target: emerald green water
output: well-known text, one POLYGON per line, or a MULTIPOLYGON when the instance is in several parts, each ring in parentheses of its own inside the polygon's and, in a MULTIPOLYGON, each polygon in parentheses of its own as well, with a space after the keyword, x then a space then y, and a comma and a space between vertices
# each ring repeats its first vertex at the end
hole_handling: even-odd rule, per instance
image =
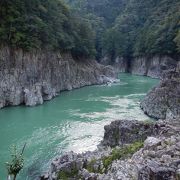
POLYGON ((23 106, 15 107, 11 107, 0 110, 0 180, 6 180, 6 174, 5 163, 9 158, 9 154, 8 150, 11 145, 16 144, 20 149, 26 141, 27 145, 24 155, 25 157, 25 168, 18 177, 17 180, 35 180, 38 175, 48 167, 51 160, 56 156, 61 154, 66 151, 72 151, 79 152, 96 149, 96 145, 101 141, 104 131, 103 126, 116 119, 130 119, 145 120, 149 119, 139 108, 140 99, 159 81, 147 77, 137 76, 126 74, 120 74, 120 82, 111 86, 92 86, 79 89, 68 92, 64 92, 58 97, 40 106, 29 108, 23 106))

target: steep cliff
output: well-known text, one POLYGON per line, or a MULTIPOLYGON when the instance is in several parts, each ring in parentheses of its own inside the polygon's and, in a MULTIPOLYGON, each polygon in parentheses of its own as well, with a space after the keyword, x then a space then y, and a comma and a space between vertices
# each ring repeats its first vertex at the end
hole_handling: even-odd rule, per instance
POLYGON ((141 106, 148 115, 158 118, 166 118, 166 120, 162 120, 151 122, 144 122, 133 120, 119 120, 112 122, 104 127, 105 131, 103 140, 96 151, 79 154, 72 152, 68 153, 53 160, 51 164, 51 167, 48 172, 40 177, 41 180, 62 179, 86 179, 109 180, 125 179, 129 180, 136 179, 140 180, 151 179, 164 180, 168 179, 175 180, 179 179, 180 175, 180 117, 180 64, 177 64, 176 69, 165 71, 162 80, 158 87, 154 88, 145 98, 141 103, 141 106))
POLYGON ((138 57, 131 60, 131 66, 130 71, 132 74, 143 75, 155 78, 161 78, 164 71, 175 68, 177 66, 178 58, 178 56, 176 59, 168 56, 155 56, 151 57, 138 57))
POLYGON ((49 100, 58 95, 60 91, 69 90, 89 85, 100 84, 105 83, 116 77, 116 75, 111 67, 98 64, 96 61, 90 60, 83 60, 75 61, 70 54, 62 54, 59 52, 45 51, 41 51, 25 52, 20 49, 14 50, 6 47, 0 49, 0 108, 11 105, 15 105, 24 104, 28 106, 33 106, 38 104, 42 104, 44 100, 49 100))
POLYGON ((159 56, 145 57, 141 56, 143 57, 139 57, 127 59, 122 57, 117 57, 113 63, 110 59, 111 58, 106 57, 101 60, 100 62, 107 65, 109 64, 113 66, 118 72, 129 72, 133 74, 138 75, 148 76, 154 78, 162 78, 163 73, 164 71, 176 68, 177 64, 180 60, 180 57, 177 56, 173 58, 174 57, 166 56, 159 56))
POLYGON ((117 180, 118 179, 127 180, 151 180, 149 179, 158 180, 178 180, 180 175, 180 160, 179 162, 180 154, 180 136, 179 132, 180 128, 180 120, 163 121, 159 121, 152 123, 150 123, 132 120, 118 120, 113 122, 109 125, 105 126, 105 132, 102 144, 96 151, 77 154, 73 152, 67 153, 65 155, 55 158, 52 162, 48 172, 40 177, 41 180, 75 179, 117 180))
POLYGON ((180 71, 179 64, 176 69, 167 71, 165 72, 162 80, 159 85, 151 90, 142 101, 140 105, 143 111, 148 115, 155 118, 160 119, 165 119, 171 117, 171 118, 175 118, 179 117, 180 113, 180 71))

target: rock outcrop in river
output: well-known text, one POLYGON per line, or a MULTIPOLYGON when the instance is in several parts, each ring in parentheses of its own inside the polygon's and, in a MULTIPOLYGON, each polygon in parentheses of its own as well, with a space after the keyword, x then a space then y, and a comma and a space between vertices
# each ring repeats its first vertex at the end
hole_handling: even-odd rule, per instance
POLYGON ((93 152, 87 152, 82 154, 78 154, 71 152, 57 158, 53 161, 49 172, 41 177, 41 180, 73 179, 94 180, 130 180, 134 179, 141 180, 148 180, 152 179, 157 180, 177 180, 180 176, 180 120, 163 121, 159 121, 155 123, 151 123, 136 121, 122 120, 120 121, 116 121, 105 127, 105 135, 103 140, 99 149, 93 152))
POLYGON ((32 106, 44 103, 43 101, 52 99, 54 96, 58 95, 60 91, 69 90, 89 85, 100 84, 106 83, 113 80, 116 76, 113 69, 109 66, 104 66, 99 64, 95 61, 91 60, 87 60, 75 61, 70 54, 60 54, 59 52, 55 52, 35 51, 30 53, 20 50, 15 50, 5 47, 0 50, 0 108, 11 105, 15 105, 24 104, 28 106, 32 106))
POLYGON ((141 103, 141 107, 146 114, 150 116, 158 119, 175 118, 180 116, 180 69, 178 66, 176 69, 167 71, 164 74, 163 79, 158 86, 154 88, 149 92, 141 103))
POLYGON ((83 153, 84 154, 77 154, 72 152, 56 158, 52 163, 49 172, 42 176, 41 180, 77 179, 90 180, 170 180, 180 180, 180 110, 179 112, 180 104, 180 93, 180 69, 178 65, 176 69, 166 72, 160 85, 152 90, 144 99, 141 104, 146 113, 154 117, 167 119, 165 120, 160 120, 156 122, 143 122, 132 120, 121 120, 112 122, 110 125, 105 126, 105 132, 103 140, 96 151, 83 153))

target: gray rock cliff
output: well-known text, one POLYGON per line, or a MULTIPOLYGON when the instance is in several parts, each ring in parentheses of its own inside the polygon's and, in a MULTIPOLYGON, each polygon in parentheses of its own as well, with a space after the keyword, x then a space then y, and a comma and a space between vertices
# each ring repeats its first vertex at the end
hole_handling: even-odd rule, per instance
POLYGON ((157 119, 176 118, 180 116, 180 68, 175 68, 177 69, 167 71, 165 72, 162 80, 159 85, 151 90, 145 97, 141 102, 140 106, 144 112, 148 115, 157 119))
POLYGON ((142 122, 134 120, 119 120, 111 122, 111 124, 104 127, 105 131, 103 140, 96 151, 77 154, 72 152, 56 158, 52 163, 49 172, 39 178, 42 180, 56 180, 65 178, 69 179, 98 180, 171 180, 180 180, 180 103, 180 64, 178 64, 176 68, 177 69, 166 71, 160 84, 151 91, 148 94, 141 103, 141 106, 148 115, 158 118, 166 119, 152 122, 142 122))
POLYGON ((50 100, 57 95, 62 91, 81 87, 89 85, 102 84, 112 80, 117 77, 112 67, 108 66, 104 66, 99 64, 93 60, 83 60, 75 61, 70 54, 62 54, 59 52, 48 52, 37 50, 32 51, 34 52, 25 52, 20 49, 14 50, 8 47, 0 48, 0 108, 7 106, 12 106, 16 105, 23 104, 30 106, 41 104, 46 100, 50 100))
POLYGON ((160 121, 153 123, 146 123, 137 121, 119 120, 121 121, 116 121, 105 127, 105 134, 103 142, 106 142, 106 148, 99 147, 99 149, 95 151, 78 154, 71 152, 55 159, 52 163, 49 172, 39 178, 42 180, 54 180, 66 178, 66 179, 101 180, 150 180, 152 179, 157 180, 178 180, 180 176, 180 133, 179 135, 180 127, 180 120, 160 121), (114 132, 118 132, 117 138, 120 140, 129 134, 129 137, 123 140, 123 144, 120 145, 118 140, 115 144, 108 140, 114 132), (119 146, 112 149, 107 147, 108 146, 116 145, 119 146), (140 145, 138 149, 136 149, 137 144, 143 142, 141 147, 140 145), (124 134, 121 134, 123 129, 125 129, 124 134), (141 139, 141 134, 143 135, 141 139))
POLYGON ((151 57, 140 57, 134 58, 131 62, 131 69, 130 71, 132 74, 143 75, 155 78, 162 78, 163 73, 164 71, 176 68, 178 60, 179 60, 177 57, 177 59, 167 56, 155 56, 151 57))
POLYGON ((154 78, 162 78, 163 74, 164 71, 176 68, 177 65, 180 60, 180 57, 175 57, 165 56, 167 55, 161 56, 156 55, 154 56, 148 57, 141 56, 143 57, 137 57, 129 59, 124 58, 120 57, 117 57, 113 63, 107 56, 102 59, 101 62, 103 64, 109 64, 113 66, 119 72, 129 72, 133 74, 138 75, 148 76, 154 78))

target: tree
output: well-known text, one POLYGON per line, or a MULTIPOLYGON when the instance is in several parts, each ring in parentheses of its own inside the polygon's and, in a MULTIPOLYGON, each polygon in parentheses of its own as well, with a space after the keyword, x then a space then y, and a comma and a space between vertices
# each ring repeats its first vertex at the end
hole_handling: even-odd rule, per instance
MULTIPOLYGON (((7 0, 9 1, 2 0, 0 3, 0 39, 1 45, 4 44, 12 47, 13 48, 21 48, 27 51, 31 51, 33 49, 39 49, 56 50, 67 51, 71 52, 73 50, 81 51, 81 53, 90 56, 94 55, 94 49, 95 44, 92 39, 92 36, 89 35, 88 31, 91 32, 91 26, 82 19, 84 18, 78 18, 63 1, 59 0, 7 0), (77 44, 77 36, 80 38, 77 44)), ((75 53, 80 54, 79 51, 75 53)))
POLYGON ((19 173, 22 169, 24 165, 24 160, 23 155, 26 145, 25 143, 21 152, 18 152, 16 146, 13 146, 11 150, 11 162, 7 162, 6 165, 8 173, 8 176, 12 176, 11 175, 13 176, 13 180, 16 180, 16 178, 19 173))

